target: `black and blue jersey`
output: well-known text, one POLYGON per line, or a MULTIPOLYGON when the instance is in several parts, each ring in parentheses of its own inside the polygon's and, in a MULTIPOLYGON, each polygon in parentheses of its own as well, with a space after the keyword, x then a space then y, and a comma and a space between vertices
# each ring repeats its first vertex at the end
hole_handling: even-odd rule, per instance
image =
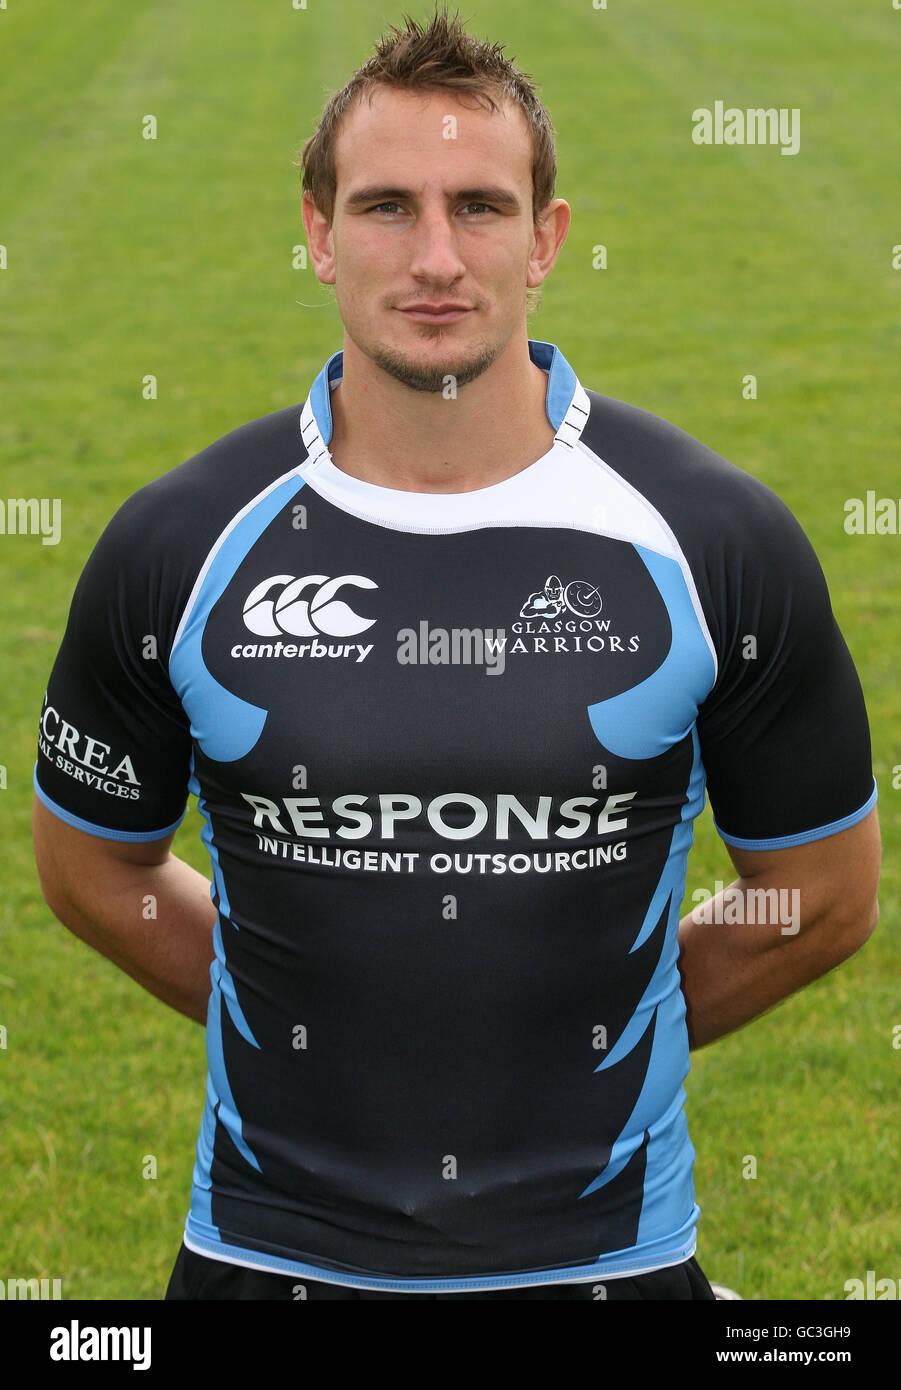
POLYGON ((799 845, 854 825, 875 803, 867 720, 858 678, 833 616, 820 565, 796 520, 773 493, 665 420, 583 388, 557 347, 532 340, 531 359, 545 371, 553 447, 515 477, 467 494, 425 494, 382 488, 348 476, 332 463, 330 394, 343 372, 340 351, 323 366, 305 403, 244 425, 132 496, 109 523, 81 575, 42 711, 36 793, 61 819, 93 834, 137 842, 170 834, 193 793, 204 818, 217 917, 207 1029, 208 1077, 185 1240, 190 1249, 227 1260, 371 1289, 462 1290, 633 1274, 680 1262, 694 1253, 697 1216, 683 1086, 690 1059, 676 942, 693 822, 708 795, 724 841, 753 850, 799 845))

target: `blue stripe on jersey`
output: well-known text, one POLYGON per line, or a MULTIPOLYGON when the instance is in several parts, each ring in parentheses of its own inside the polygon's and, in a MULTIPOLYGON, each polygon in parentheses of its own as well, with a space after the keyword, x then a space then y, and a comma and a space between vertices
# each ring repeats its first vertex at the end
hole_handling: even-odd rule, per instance
POLYGON ((225 1127, 235 1146, 242 1155, 258 1172, 262 1171, 260 1164, 244 1138, 242 1122, 232 1094, 226 1071, 222 1041, 221 1010, 222 990, 219 969, 222 953, 221 934, 218 921, 213 933, 216 957, 211 967, 213 986, 209 1004, 207 1028, 207 1050, 209 1070, 208 1087, 212 1089, 213 1107, 217 1118, 225 1127))
POLYGON ((679 563, 635 544, 635 549, 647 568, 666 606, 672 632, 670 649, 661 665, 644 681, 618 695, 589 707, 589 716, 595 733, 602 744, 619 757, 641 760, 657 757, 685 738, 695 723, 700 705, 711 689, 715 678, 714 660, 703 635, 679 563))
MULTIPOLYGON (((227 918, 231 916, 230 904, 219 860, 218 850, 214 842, 212 826, 207 807, 201 795, 201 790, 193 771, 193 751, 191 761, 191 777, 188 789, 197 797, 198 809, 205 820, 201 833, 201 840, 206 846, 210 857, 213 883, 218 900, 218 908, 227 918)), ((211 898, 216 901, 211 886, 211 898)))
POLYGON ((705 779, 696 726, 697 710, 715 680, 714 660, 699 625, 679 563, 639 546, 635 546, 666 606, 672 633, 668 654, 655 672, 638 686, 587 708, 592 727, 601 744, 619 757, 641 760, 659 756, 690 735, 694 758, 680 821, 674 828, 667 859, 630 952, 640 948, 666 915, 666 936, 656 968, 629 1023, 596 1071, 608 1070, 624 1060, 653 1027, 653 1038, 645 1079, 631 1114, 613 1145, 606 1166, 579 1196, 587 1197, 617 1177, 647 1138, 643 1202, 637 1239, 639 1244, 683 1221, 685 1210, 695 1205, 692 1178, 693 1151, 684 1114, 684 1082, 690 1063, 684 1004, 677 966, 680 910, 685 888, 687 859, 693 838, 693 821, 703 808, 705 779))
POLYGON ((236 571, 252 547, 278 514, 305 484, 303 479, 292 473, 285 481, 264 494, 233 527, 216 552, 169 659, 170 680, 191 720, 191 733, 207 756, 217 762, 231 762, 243 757, 255 746, 264 727, 268 712, 236 696, 215 680, 205 665, 202 654, 203 632, 211 610, 234 577, 236 571))
POLYGON ((522 1287, 567 1282, 585 1282, 595 1279, 635 1276, 682 1263, 694 1255, 696 1248, 695 1226, 701 1211, 695 1205, 690 1216, 676 1232, 650 1244, 637 1255, 634 1249, 610 1254, 595 1264, 566 1267, 520 1274, 427 1279, 391 1278, 360 1276, 260 1252, 246 1246, 237 1246, 222 1239, 218 1228, 197 1219, 193 1209, 186 1222, 184 1241, 190 1250, 238 1265, 365 1289, 405 1292, 430 1292, 479 1291, 497 1288, 522 1287))
POLYGON ((692 729, 693 765, 681 820, 673 832, 670 851, 648 909, 631 951, 638 948, 667 915, 666 936, 657 965, 633 1016, 607 1056, 595 1070, 599 1072, 618 1065, 644 1038, 650 1026, 655 1030, 645 1079, 633 1110, 613 1147, 606 1167, 579 1196, 585 1197, 615 1179, 647 1137, 645 1195, 636 1243, 676 1225, 694 1200, 691 1173, 694 1151, 690 1143, 683 1110, 685 1095, 682 1085, 690 1064, 684 1002, 677 968, 680 909, 685 889, 687 859, 693 838, 693 820, 704 805, 704 777, 696 731, 692 729))
POLYGON ((858 823, 867 816, 877 803, 878 795, 878 786, 874 776, 874 789, 867 801, 856 811, 840 819, 810 830, 791 835, 766 839, 750 839, 737 837, 726 834, 713 819, 716 830, 725 843, 741 849, 754 850, 768 850, 788 848, 808 843, 833 835, 858 823))
POLYGON ((665 942, 656 968, 627 1027, 596 1071, 610 1069, 630 1053, 653 1024, 654 1034, 645 1080, 633 1111, 611 1151, 607 1166, 580 1196, 587 1196, 617 1177, 647 1136, 643 1203, 636 1240, 638 1245, 679 1224, 687 1207, 695 1206, 692 1173, 695 1151, 691 1143, 684 1111, 685 1093, 682 1083, 691 1066, 684 1003, 677 963, 680 910, 685 890, 687 860, 693 839, 693 820, 703 808, 705 779, 697 730, 692 728, 693 764, 681 819, 673 833, 670 852, 641 928, 631 949, 636 950, 651 933, 665 910, 668 915, 665 942))
POLYGON ((232 1021, 243 1037, 255 1047, 260 1047, 247 1022, 237 996, 233 979, 227 966, 221 935, 221 914, 229 919, 235 930, 240 930, 231 919, 231 909, 219 860, 218 851, 214 843, 212 827, 207 807, 199 792, 199 788, 193 773, 193 758, 192 754, 192 775, 190 788, 198 798, 198 808, 205 819, 201 837, 208 849, 219 912, 212 936, 217 957, 210 970, 217 968, 218 981, 232 1021))
POLYGON ((99 826, 66 810, 44 792, 37 779, 37 770, 38 764, 36 759, 33 775, 33 786, 38 799, 55 815, 70 826, 102 838, 123 842, 148 842, 163 838, 177 829, 184 817, 187 807, 174 823, 164 828, 151 831, 124 831, 99 826))
MULTIPOLYGON (((214 1150, 217 1098, 208 1072, 206 1086, 206 1099, 198 1137, 192 1179, 191 1210, 199 1220, 212 1227, 212 1193, 211 1170, 214 1150)), ((209 1028, 209 1008, 207 1025, 209 1028)))
MULTIPOLYGON (((252 1033, 237 997, 233 979, 225 962, 225 955, 221 935, 221 915, 214 925, 213 941, 216 958, 211 964, 211 972, 214 972, 214 987, 218 987, 221 994, 224 998, 233 1024, 247 1042, 259 1049, 259 1044, 252 1033)), ((232 1108, 238 1114, 233 1104, 232 1108)))
POLYGON ((227 966, 221 934, 221 911, 230 917, 230 906, 208 812, 195 771, 192 750, 188 788, 198 799, 198 808, 205 819, 201 836, 209 852, 213 877, 210 896, 215 905, 218 896, 218 912, 213 932, 214 958, 210 965, 211 995, 208 1003, 206 1032, 208 1067, 206 1100, 196 1147, 191 1206, 199 1218, 211 1224, 212 1179, 211 1170, 214 1152, 216 1120, 221 1119, 237 1148, 259 1172, 262 1168, 243 1137, 243 1124, 236 1107, 226 1073, 221 1033, 221 1000, 223 995, 234 1026, 249 1043, 259 1048, 238 1001, 233 980, 227 966))

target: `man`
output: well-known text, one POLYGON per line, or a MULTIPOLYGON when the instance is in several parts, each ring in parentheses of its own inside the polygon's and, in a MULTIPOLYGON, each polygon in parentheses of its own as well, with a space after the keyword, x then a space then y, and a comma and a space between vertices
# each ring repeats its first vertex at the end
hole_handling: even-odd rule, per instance
POLYGON ((551 271, 569 226, 569 206, 555 197, 551 127, 529 81, 494 49, 439 15, 424 29, 409 20, 331 102, 304 153, 303 219, 318 279, 334 286, 346 334, 303 403, 240 428, 134 495, 108 526, 81 578, 42 714, 34 814, 37 858, 48 903, 65 923, 169 1004, 207 1025, 209 1076, 185 1237, 168 1298, 712 1298, 695 1256, 697 1215, 682 1086, 690 1051, 738 1027, 852 954, 875 926, 879 844, 867 722, 858 679, 832 615, 820 567, 797 523, 772 493, 667 422, 583 388, 557 346, 527 339, 526 302, 551 271), (703 807, 705 778, 719 829, 739 871, 725 912, 678 922, 693 820, 703 807), (205 818, 213 886, 168 851, 190 790, 205 818), (159 904, 150 928, 136 907, 149 892, 159 904))

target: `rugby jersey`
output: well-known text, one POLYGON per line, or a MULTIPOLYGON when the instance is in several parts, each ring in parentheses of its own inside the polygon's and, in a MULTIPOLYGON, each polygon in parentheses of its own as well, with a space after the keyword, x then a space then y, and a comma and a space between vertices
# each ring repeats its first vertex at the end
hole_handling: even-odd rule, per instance
POLYGON ((857 675, 832 613, 822 571, 798 522, 770 490, 667 421, 583 387, 556 345, 530 340, 530 359, 547 373, 546 411, 556 436, 544 456, 499 484, 457 495, 396 491, 352 478, 332 463, 330 393, 342 376, 342 352, 329 357, 304 402, 241 426, 129 498, 104 531, 80 578, 43 708, 34 786, 52 812, 88 833, 136 842, 170 835, 193 794, 203 817, 217 915, 207 1027, 208 1078, 184 1241, 195 1251, 237 1263, 368 1288, 427 1291, 478 1289, 642 1273, 691 1256, 698 1217, 683 1085, 690 1061, 676 940, 693 824, 708 793, 720 836, 752 851, 799 845, 855 824, 875 803, 867 717, 857 675))

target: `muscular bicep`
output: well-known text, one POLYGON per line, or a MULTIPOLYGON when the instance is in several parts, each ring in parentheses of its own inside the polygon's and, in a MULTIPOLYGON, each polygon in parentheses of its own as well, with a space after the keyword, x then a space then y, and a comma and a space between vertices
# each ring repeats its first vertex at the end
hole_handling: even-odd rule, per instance
POLYGON ((35 795, 32 812, 32 830, 36 864, 40 883, 46 900, 54 911, 63 903, 102 892, 110 871, 120 864, 158 866, 168 858, 175 831, 158 839, 132 842, 110 839, 78 829, 53 813, 35 795))
POLYGON ((864 819, 837 833, 787 848, 749 850, 726 843, 726 847, 738 873, 745 879, 765 878, 770 881, 777 881, 788 890, 798 889, 803 921, 829 920, 835 923, 847 923, 849 930, 859 929, 865 938, 875 924, 878 914, 876 898, 881 858, 881 841, 877 811, 875 806, 864 819))

